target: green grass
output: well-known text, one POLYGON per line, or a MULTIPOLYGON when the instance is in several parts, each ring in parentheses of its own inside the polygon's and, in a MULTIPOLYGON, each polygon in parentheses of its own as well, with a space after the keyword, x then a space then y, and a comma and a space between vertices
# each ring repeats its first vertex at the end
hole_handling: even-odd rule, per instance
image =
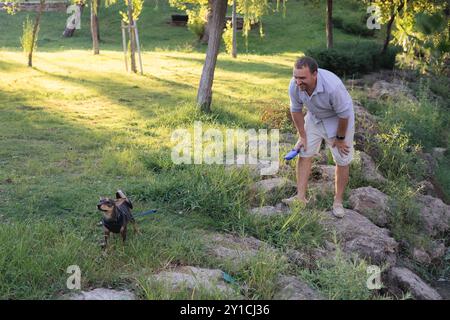
MULTIPOLYGON (((0 299, 54 299, 66 293, 67 266, 75 264, 82 268, 82 290, 100 286, 133 289, 144 299, 190 299, 193 295, 171 292, 163 287, 153 287, 142 278, 142 273, 152 273, 173 265, 190 265, 231 269, 206 255, 200 233, 216 231, 235 231, 268 241, 279 249, 319 246, 327 236, 321 228, 314 210, 308 215, 295 214, 266 221, 251 220, 248 215, 249 188, 255 180, 247 171, 233 174, 216 165, 176 166, 171 161, 171 134, 176 127, 191 130, 195 121, 202 121, 204 129, 211 128, 271 128, 271 122, 261 119, 264 111, 274 107, 288 108, 287 88, 294 59, 308 48, 325 43, 325 8, 290 0, 285 20, 280 12, 263 18, 265 37, 260 39, 257 30, 251 32, 247 53, 240 37, 238 60, 220 53, 215 75, 212 115, 203 115, 194 107, 197 89, 206 50, 186 28, 170 26, 166 23, 174 11, 163 1, 154 11, 154 1, 146 2, 139 24, 144 70, 144 75, 127 74, 124 69, 120 35, 119 5, 100 9, 101 55, 92 56, 87 10, 83 13, 82 29, 76 31, 73 38, 61 38, 67 16, 63 13, 48 12, 43 15, 33 68, 26 68, 26 58, 20 50, 22 23, 30 13, 21 12, 11 17, 0 11, 0 248, 0 299), (96 205, 99 196, 111 196, 120 188, 134 201, 135 213, 157 207, 158 214, 138 219, 144 235, 138 236, 131 231, 125 247, 117 238, 112 240, 110 253, 104 255, 98 246, 103 232, 96 225, 100 218, 96 205)), ((232 273, 248 290, 242 293, 248 299, 270 299, 274 293, 274 278, 280 272, 289 272, 287 263, 274 254, 264 253, 232 273)), ((359 39, 335 30, 335 42, 359 39)), ((318 201, 316 210, 328 207, 331 197, 325 196, 318 201)), ((214 293, 199 292, 199 298, 221 298, 214 293)), ((340 2, 335 5, 340 10, 348 10, 348 2, 340 2)))

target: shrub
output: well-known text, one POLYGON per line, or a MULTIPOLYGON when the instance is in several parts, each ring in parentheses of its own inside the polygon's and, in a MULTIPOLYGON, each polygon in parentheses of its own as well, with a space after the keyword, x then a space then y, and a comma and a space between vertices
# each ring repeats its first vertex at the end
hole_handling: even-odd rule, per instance
POLYGON ((381 46, 374 42, 344 42, 335 45, 332 49, 328 49, 325 47, 317 47, 306 50, 306 54, 313 57, 317 60, 319 67, 324 68, 333 72, 340 76, 348 76, 365 74, 371 72, 384 68, 392 68, 395 63, 395 58, 399 48, 389 47, 387 53, 382 55, 380 54, 381 46))

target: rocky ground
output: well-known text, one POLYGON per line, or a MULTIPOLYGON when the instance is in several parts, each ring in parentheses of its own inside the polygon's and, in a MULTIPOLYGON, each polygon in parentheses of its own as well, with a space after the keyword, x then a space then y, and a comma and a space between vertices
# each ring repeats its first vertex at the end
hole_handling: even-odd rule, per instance
MULTIPOLYGON (((337 235, 342 252, 350 258, 355 255, 371 264, 384 267, 382 277, 386 292, 397 298, 408 291, 414 299, 437 300, 450 298, 445 290, 437 290, 429 283, 422 279, 408 267, 408 261, 428 265, 443 258, 448 251, 444 243, 435 237, 449 231, 450 207, 439 198, 432 182, 425 180, 421 182, 422 194, 417 195, 416 201, 420 206, 420 218, 424 227, 424 231, 433 241, 429 247, 410 247, 395 240, 390 230, 391 209, 389 196, 374 187, 387 181, 378 170, 371 154, 364 152, 368 134, 377 133, 377 120, 362 105, 355 101, 355 112, 357 117, 355 140, 357 152, 356 157, 361 164, 361 174, 368 185, 350 190, 349 205, 344 218, 340 219, 334 217, 329 210, 323 210, 321 222, 325 229, 337 235)), ((241 237, 234 234, 216 233, 204 235, 204 239, 210 255, 220 261, 230 261, 234 264, 241 263, 264 252, 277 252, 292 264, 304 268, 314 268, 315 262, 321 259, 332 259, 336 251, 336 244, 327 241, 323 247, 303 252, 298 250, 283 251, 267 243, 253 237, 241 237)), ((166 283, 174 290, 192 290, 198 287, 218 292, 227 297, 240 299, 243 288, 232 280, 224 271, 200 266, 174 266, 150 276, 153 281, 166 283)), ((294 170, 291 166, 282 165, 278 175, 263 178, 252 187, 253 204, 261 203, 256 199, 261 196, 276 200, 276 195, 283 194, 285 199, 273 205, 255 206, 249 209, 250 214, 263 218, 279 215, 291 215, 290 207, 295 201, 295 182, 286 178, 286 172, 294 170)), ((294 300, 319 300, 328 298, 297 277, 290 274, 279 274, 273 299, 294 300)), ((348 81, 347 86, 359 87, 370 82, 369 98, 382 99, 388 96, 395 97, 400 92, 414 100, 415 98, 408 88, 400 82, 384 75, 382 81, 375 76, 364 79, 348 81)), ((322 151, 315 161, 310 189, 312 195, 319 192, 334 192, 334 166, 329 166, 326 153, 322 151)), ((89 292, 85 292, 69 297, 71 299, 133 299, 137 298, 129 291, 119 291, 98 288, 89 292)), ((432 153, 422 155, 428 165, 428 169, 431 173, 436 165, 436 160, 443 155, 444 150, 436 147, 432 153)), ((281 142, 287 145, 293 145, 297 138, 291 134, 284 134, 281 142)), ((252 167, 257 177, 261 165, 252 167)), ((229 170, 241 170, 242 167, 234 167, 229 170)))

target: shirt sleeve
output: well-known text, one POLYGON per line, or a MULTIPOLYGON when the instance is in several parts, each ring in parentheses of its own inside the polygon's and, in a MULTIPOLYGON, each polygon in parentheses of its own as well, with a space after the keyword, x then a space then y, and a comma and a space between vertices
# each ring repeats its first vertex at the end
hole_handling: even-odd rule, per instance
POLYGON ((289 86, 290 107, 290 111, 293 112, 302 112, 303 107, 303 103, 301 102, 299 97, 298 94, 298 90, 296 87, 295 81, 296 80, 292 79, 289 86))
POLYGON ((331 103, 336 113, 339 118, 349 118, 352 114, 353 110, 353 106, 352 99, 350 95, 342 83, 341 82, 330 96, 331 103))

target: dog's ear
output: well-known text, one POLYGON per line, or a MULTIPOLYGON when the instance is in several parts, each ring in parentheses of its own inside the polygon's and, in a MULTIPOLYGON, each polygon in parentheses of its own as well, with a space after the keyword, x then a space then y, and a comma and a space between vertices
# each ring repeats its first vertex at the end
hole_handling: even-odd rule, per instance
POLYGON ((116 195, 116 199, 125 199, 125 203, 127 204, 130 209, 133 209, 133 206, 131 202, 126 196, 122 190, 117 190, 116 195))

